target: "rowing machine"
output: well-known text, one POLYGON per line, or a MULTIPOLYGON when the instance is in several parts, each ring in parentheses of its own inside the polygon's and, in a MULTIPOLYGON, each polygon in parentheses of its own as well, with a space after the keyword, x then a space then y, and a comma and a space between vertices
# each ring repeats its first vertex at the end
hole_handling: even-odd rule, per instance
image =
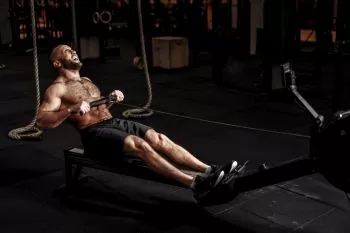
MULTIPOLYGON (((290 161, 285 162, 272 167, 269 167, 264 164, 260 166, 257 170, 243 173, 234 173, 226 177, 224 181, 207 199, 202 202, 204 204, 218 204, 230 201, 235 198, 237 194, 297 178, 319 172, 334 186, 346 192, 350 192, 350 172, 347 168, 349 159, 344 153, 347 148, 347 141, 349 141, 350 123, 350 111, 344 111, 335 113, 329 120, 325 120, 324 116, 320 115, 316 111, 302 96, 297 90, 295 73, 291 68, 289 62, 281 66, 284 74, 284 82, 297 101, 312 118, 310 146, 309 154, 290 161)), ((93 160, 86 161, 84 157, 84 153, 76 153, 71 150, 66 150, 66 171, 72 172, 71 162, 75 163, 80 166, 85 166, 96 167, 98 163, 93 160)), ((110 97, 106 97, 90 103, 90 107, 92 107, 107 103, 111 101, 110 97)), ((143 162, 138 160, 136 164, 131 164, 138 171, 142 169, 150 174, 148 169, 144 165, 140 166, 143 162)), ((110 166, 99 166, 98 168, 105 170, 110 170, 110 166)), ((128 172, 127 175, 136 176, 140 173, 134 172, 128 172)), ((113 171, 117 173, 122 173, 124 172, 116 167, 113 171)), ((71 173, 66 173, 66 176, 71 177, 71 173)), ((152 176, 141 176, 147 179, 152 176)), ((161 180, 161 182, 167 183, 167 181, 161 180)))
POLYGON ((327 120, 321 115, 316 112, 298 92, 296 86, 296 77, 294 71, 290 68, 290 64, 287 63, 282 66, 287 82, 289 82, 289 88, 294 95, 314 121, 311 130, 310 149, 309 156, 312 161, 314 161, 314 169, 322 174, 331 184, 347 193, 350 192, 350 172, 348 165, 350 160, 347 154, 349 147, 347 143, 350 142, 350 111, 339 111, 335 113, 327 120))
POLYGON ((335 187, 347 193, 350 193, 350 179, 349 158, 347 154, 349 148, 350 136, 350 111, 340 111, 335 113, 327 120, 310 105, 297 90, 295 73, 291 68, 289 62, 282 65, 284 76, 284 82, 290 91, 294 96, 298 104, 309 114, 312 119, 309 153, 306 155, 293 160, 284 162, 273 167, 269 167, 264 164, 260 166, 257 170, 248 172, 244 174, 233 174, 219 187, 218 191, 206 200, 204 202, 212 204, 219 204, 223 202, 227 202, 235 198, 237 194, 297 178, 319 172, 335 187))

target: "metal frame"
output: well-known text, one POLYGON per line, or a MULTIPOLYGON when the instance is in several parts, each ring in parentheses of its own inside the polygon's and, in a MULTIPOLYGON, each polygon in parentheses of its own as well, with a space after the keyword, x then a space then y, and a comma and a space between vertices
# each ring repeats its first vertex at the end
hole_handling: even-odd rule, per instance
POLYGON ((185 187, 181 184, 173 181, 160 176, 152 171, 148 169, 143 161, 137 158, 132 158, 119 161, 115 163, 107 162, 103 162, 96 160, 88 158, 84 154, 84 150, 79 148, 69 148, 64 151, 65 165, 65 179, 67 188, 71 188, 79 180, 83 167, 87 167, 106 171, 133 177, 159 182, 180 187, 185 187))

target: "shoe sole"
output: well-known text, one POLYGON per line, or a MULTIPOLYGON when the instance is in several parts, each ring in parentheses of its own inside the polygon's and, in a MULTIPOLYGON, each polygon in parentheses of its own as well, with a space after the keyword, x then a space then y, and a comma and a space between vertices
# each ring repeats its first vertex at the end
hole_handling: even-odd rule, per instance
POLYGON ((225 174, 224 171, 221 171, 220 174, 217 179, 213 187, 214 188, 221 182, 224 177, 225 174))
POLYGON ((231 172, 235 171, 236 167, 237 169, 238 163, 237 161, 233 161, 231 164, 231 167, 228 173, 233 173, 231 172))

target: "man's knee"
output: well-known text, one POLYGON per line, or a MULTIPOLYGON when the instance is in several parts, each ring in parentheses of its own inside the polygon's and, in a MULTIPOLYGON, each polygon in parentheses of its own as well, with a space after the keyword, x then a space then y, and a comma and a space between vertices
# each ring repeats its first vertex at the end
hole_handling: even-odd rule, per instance
POLYGON ((146 134, 145 139, 153 148, 160 149, 171 149, 172 144, 171 144, 169 139, 166 135, 159 133, 154 130, 149 130, 146 134))
POLYGON ((124 152, 128 154, 145 154, 143 153, 151 150, 151 149, 150 145, 144 140, 141 138, 133 135, 129 135, 131 136, 126 137, 124 141, 124 152))

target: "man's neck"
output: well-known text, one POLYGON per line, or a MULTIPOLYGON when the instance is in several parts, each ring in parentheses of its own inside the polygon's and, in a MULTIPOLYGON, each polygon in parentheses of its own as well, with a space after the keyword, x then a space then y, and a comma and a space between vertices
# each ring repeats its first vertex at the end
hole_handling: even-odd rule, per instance
POLYGON ((81 80, 80 73, 78 70, 71 70, 63 69, 65 70, 60 70, 59 74, 69 80, 79 81, 81 80))

